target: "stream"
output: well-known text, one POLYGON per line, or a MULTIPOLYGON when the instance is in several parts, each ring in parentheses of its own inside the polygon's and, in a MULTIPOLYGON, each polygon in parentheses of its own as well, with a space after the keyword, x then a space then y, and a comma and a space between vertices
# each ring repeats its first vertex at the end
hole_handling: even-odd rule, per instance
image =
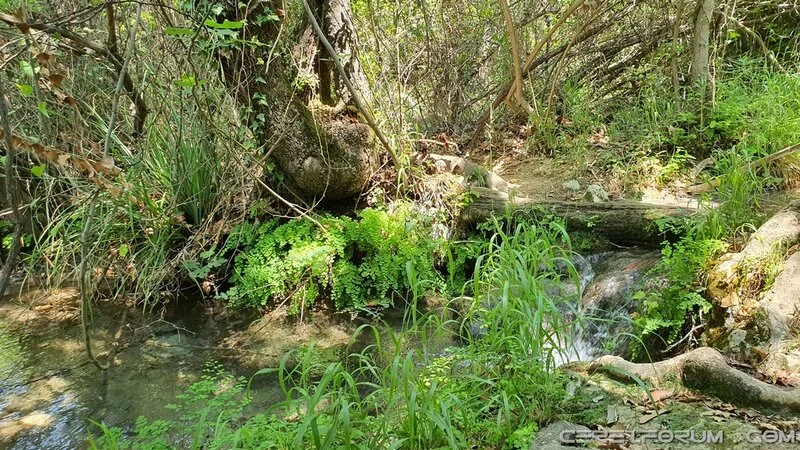
MULTIPOLYGON (((192 383, 201 379, 206 362, 219 361, 233 375, 248 377, 261 368, 276 366, 280 357, 289 351, 313 343, 323 361, 341 359, 345 354, 355 329, 364 322, 341 314, 322 313, 301 324, 289 324, 279 316, 244 317, 202 306, 197 302, 179 301, 162 316, 150 314, 102 301, 94 309, 91 337, 97 354, 121 331, 124 337, 114 365, 108 371, 101 371, 87 361, 80 324, 77 289, 66 287, 51 293, 33 289, 0 304, 0 448, 21 449, 71 449, 85 447, 87 434, 98 431, 87 419, 129 430, 139 416, 145 415, 151 420, 171 418, 174 412, 163 408, 192 383)), ((575 263, 582 277, 584 311, 601 320, 590 321, 584 332, 575 337, 574 348, 565 361, 588 360, 605 353, 618 353, 626 346, 623 334, 631 328, 621 317, 628 317, 635 306, 633 296, 639 282, 658 261, 661 253, 651 250, 628 249, 581 257, 575 263)), ((253 408, 264 407, 284 399, 278 385, 267 377, 255 378, 252 388, 253 408)), ((391 327, 399 329, 402 319, 388 315, 383 318, 391 327)))

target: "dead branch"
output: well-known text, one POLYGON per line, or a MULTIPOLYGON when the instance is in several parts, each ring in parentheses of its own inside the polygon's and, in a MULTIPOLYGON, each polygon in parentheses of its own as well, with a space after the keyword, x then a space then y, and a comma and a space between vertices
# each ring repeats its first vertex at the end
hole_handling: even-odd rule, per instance
MULTIPOLYGON (((775 161, 800 151, 800 143, 787 147, 782 150, 759 159, 746 165, 746 170, 751 170, 754 168, 761 167, 775 161)), ((691 186, 686 189, 686 193, 702 193, 719 186, 721 182, 721 177, 719 177, 704 183, 691 186)))
POLYGON ((665 239, 654 222, 668 217, 679 218, 688 217, 697 211, 695 209, 651 204, 627 200, 621 200, 601 203, 549 200, 518 197, 496 190, 478 187, 470 187, 468 193, 472 197, 469 204, 462 210, 461 219, 465 224, 473 224, 481 222, 493 216, 504 217, 548 218, 554 216, 564 218, 569 229, 590 232, 606 236, 611 242, 651 245, 658 245, 665 239))

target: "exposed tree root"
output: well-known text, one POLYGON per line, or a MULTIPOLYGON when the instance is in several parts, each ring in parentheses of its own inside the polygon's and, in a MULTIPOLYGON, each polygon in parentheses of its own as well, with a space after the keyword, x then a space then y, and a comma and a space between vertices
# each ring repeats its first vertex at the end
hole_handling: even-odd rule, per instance
POLYGON ((601 371, 616 379, 623 381, 631 381, 637 378, 657 385, 671 379, 676 379, 685 386, 716 397, 728 402, 744 406, 764 408, 783 411, 800 412, 800 390, 795 388, 787 389, 763 382, 730 366, 724 356, 716 350, 708 347, 702 347, 668 360, 654 363, 633 363, 616 356, 604 356, 594 361, 589 367, 589 373, 601 371))

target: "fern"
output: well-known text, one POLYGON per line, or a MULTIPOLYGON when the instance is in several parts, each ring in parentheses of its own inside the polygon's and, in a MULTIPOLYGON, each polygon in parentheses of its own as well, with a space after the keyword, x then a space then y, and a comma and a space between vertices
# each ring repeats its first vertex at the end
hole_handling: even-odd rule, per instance
POLYGON ((357 221, 347 217, 324 216, 320 221, 324 231, 306 219, 295 219, 280 225, 275 220, 262 225, 254 232, 251 224, 233 234, 245 249, 237 258, 232 279, 234 287, 221 296, 234 306, 263 307, 289 300, 292 312, 297 312, 324 298, 330 298, 339 310, 354 310, 373 305, 385 306, 395 293, 405 294, 409 289, 405 266, 410 262, 416 272, 425 279, 436 280, 434 289, 440 288, 444 284, 433 263, 441 242, 430 238, 430 226, 412 213, 410 207, 402 205, 393 211, 368 208, 360 212, 357 221))

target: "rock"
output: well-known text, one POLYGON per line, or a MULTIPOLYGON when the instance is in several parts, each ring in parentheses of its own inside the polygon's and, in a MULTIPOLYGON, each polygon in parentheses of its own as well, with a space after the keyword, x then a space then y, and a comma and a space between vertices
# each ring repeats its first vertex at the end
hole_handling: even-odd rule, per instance
POLYGON ((747 345, 745 341, 747 334, 746 330, 738 329, 733 329, 728 336, 728 351, 735 354, 738 353, 743 353, 746 349, 747 345))
POLYGON ((739 280, 738 265, 742 257, 742 253, 727 253, 718 259, 713 269, 709 271, 706 284, 708 294, 714 304, 719 307, 727 309, 736 306, 740 304, 738 289, 739 280))
POLYGON ((587 427, 563 421, 558 421, 544 428, 537 433, 535 438, 530 447, 530 450, 569 450, 576 447, 569 447, 561 444, 566 443, 561 439, 564 438, 569 442, 570 440, 574 441, 576 431, 585 432, 592 431, 587 427))
POLYGON ((599 184, 593 184, 588 186, 584 195, 584 200, 589 201, 593 203, 598 203, 607 202, 610 200, 607 192, 599 184))
MULTIPOLYGON (((722 324, 729 315, 738 317, 741 309, 747 313, 749 303, 756 300, 752 287, 759 287, 760 280, 765 277, 777 261, 783 258, 786 250, 800 241, 800 202, 796 202, 774 215, 762 225, 750 237, 747 243, 739 253, 728 253, 720 258, 706 276, 706 292, 713 305, 710 323, 718 325, 722 324)), ((776 279, 774 288, 765 296, 758 307, 767 314, 767 318, 788 315, 788 308, 796 304, 787 302, 793 296, 799 298, 800 281, 791 282, 792 273, 800 274, 800 272, 792 272, 787 266, 780 285, 776 279)), ((787 329, 777 321, 771 326, 778 336, 785 336, 787 329)))
POLYGON ((756 259, 764 257, 775 251, 780 251, 781 248, 787 248, 800 241, 800 206, 796 203, 774 215, 762 225, 758 229, 749 239, 747 244, 742 251, 743 260, 755 258, 756 259))
POLYGON ((785 262, 783 271, 779 274, 772 286, 759 303, 759 308, 763 310, 766 317, 770 336, 770 341, 774 343, 790 336, 790 329, 792 321, 800 309, 800 252, 796 252, 785 262))
POLYGON ((580 182, 577 180, 572 179, 574 180, 570 180, 563 183, 562 186, 568 193, 572 195, 576 194, 580 191, 581 187, 580 182))

